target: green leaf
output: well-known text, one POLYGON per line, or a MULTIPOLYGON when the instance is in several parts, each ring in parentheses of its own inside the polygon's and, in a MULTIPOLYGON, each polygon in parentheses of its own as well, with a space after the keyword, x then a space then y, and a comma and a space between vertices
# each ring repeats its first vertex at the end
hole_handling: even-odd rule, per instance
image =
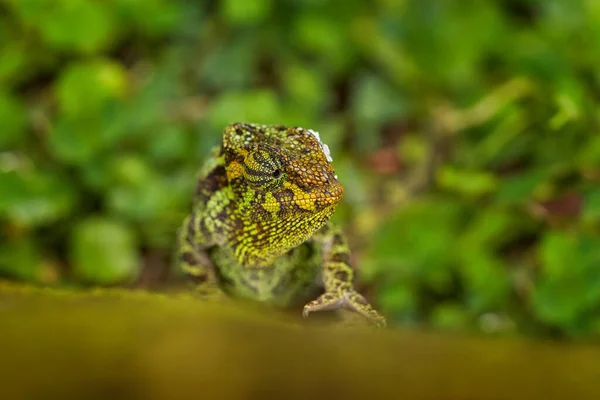
POLYGON ((587 223, 592 223, 600 221, 600 188, 597 188, 585 194, 584 201, 582 220, 587 223))
POLYGON ((489 130, 484 138, 475 145, 472 156, 477 165, 484 166, 500 162, 507 158, 511 158, 511 152, 518 151, 519 145, 517 138, 523 134, 528 122, 526 111, 516 105, 510 104, 506 110, 496 117, 498 120, 495 124, 494 128, 489 130))
POLYGON ((121 99, 125 94, 127 87, 127 77, 124 68, 119 64, 112 61, 99 59, 94 61, 82 62, 70 64, 61 74, 56 85, 56 93, 60 109, 67 116, 75 117, 95 115, 105 108, 108 101, 121 99))
POLYGON ((101 217, 90 217, 78 223, 72 230, 70 240, 70 259, 74 276, 80 281, 93 284, 110 285, 130 281, 138 275, 138 259, 136 238, 134 232, 126 225, 121 222, 101 217))
POLYGON ((55 175, 49 172, 37 171, 21 173, 14 171, 0 174, 0 212, 0 217, 9 219, 15 223, 27 226, 37 226, 53 223, 73 212, 78 197, 71 182, 59 175, 55 175))
POLYGON ((469 325, 469 316, 461 306, 460 304, 452 303, 444 303, 435 308, 431 316, 431 324, 434 328, 444 330, 451 330, 456 331, 464 329, 469 325))
POLYGON ((111 186, 123 185, 128 186, 141 187, 151 185, 155 178, 150 167, 140 156, 134 155, 121 155, 112 160, 110 168, 112 175, 111 186))
POLYGON ((108 47, 119 27, 115 19, 116 14, 110 12, 110 2, 101 2, 82 0, 11 0, 12 5, 24 23, 29 27, 39 31, 43 40, 49 45, 62 50, 73 51, 90 54, 108 47))
POLYGON ((330 53, 334 53, 340 50, 344 43, 346 38, 340 28, 340 22, 322 15, 316 14, 301 14, 295 20, 295 25, 293 29, 293 33, 298 45, 307 50, 315 51, 323 54, 330 53))
POLYGON ((224 0, 220 2, 221 8, 221 12, 228 21, 234 24, 256 24, 266 19, 270 14, 272 6, 272 0, 255 0, 251 1, 241 0, 224 0))
POLYGON ((241 88, 250 84, 254 81, 256 75, 259 58, 258 45, 254 36, 243 37, 228 45, 207 54, 202 64, 201 73, 204 82, 210 87, 231 90, 235 88, 241 88))
POLYGON ((503 308, 510 292, 510 276, 504 268, 502 262, 491 253, 481 249, 473 248, 469 252, 461 254, 461 258, 458 270, 461 277, 461 281, 465 287, 466 303, 469 309, 473 312, 478 314, 503 308))
POLYGON ((500 205, 511 205, 524 203, 533 198, 534 193, 540 186, 548 181, 549 177, 549 172, 545 169, 534 169, 532 170, 528 170, 516 176, 510 177, 505 179, 501 182, 495 197, 496 203, 500 205))
MULTIPOLYGON (((3 54, 0 58, 0 86, 12 87, 21 81, 25 66, 29 63, 29 69, 33 63, 32 56, 26 47, 14 37, 9 37, 3 44, 0 38, 0 54, 3 54)), ((4 32, 0 29, 0 37, 5 35, 8 36, 9 32, 4 32)), ((13 34, 12 36, 17 36, 13 34)))
POLYGON ((541 265, 545 274, 558 279, 570 274, 570 272, 579 268, 572 265, 579 262, 578 243, 579 238, 575 234, 570 235, 563 232, 548 231, 544 236, 539 248, 541 265))
POLYGON ((98 118, 91 117, 78 119, 68 118, 61 118, 56 121, 51 133, 47 138, 49 147, 53 154, 60 160, 65 163, 70 163, 82 165, 90 162, 95 155, 105 147, 105 141, 103 136, 102 123, 98 118))
POLYGON ((1 90, 0 91, 0 127, 0 148, 7 148, 24 142, 27 137, 26 132, 27 116, 25 108, 15 97, 1 90))
POLYGON ((305 105, 308 107, 321 108, 328 103, 329 98, 324 75, 317 70, 307 68, 303 65, 297 64, 289 64, 283 71, 283 82, 288 93, 295 102, 305 105))
POLYGON ((190 145, 190 137, 181 127, 174 125, 170 125, 163 130, 161 134, 149 143, 147 152, 150 157, 157 161, 170 161, 179 164, 182 160, 186 160, 189 153, 190 145))
POLYGON ((507 241, 509 241, 522 232, 523 227, 521 226, 519 217, 501 208, 490 207, 480 211, 473 216, 469 224, 460 237, 460 248, 466 255, 475 249, 482 250, 492 250, 497 248, 507 241))
POLYGON ((546 322, 569 330, 578 326, 586 314, 595 310, 600 306, 600 250, 600 238, 596 236, 550 231, 544 237, 539 249, 542 273, 532 294, 532 303, 534 310, 540 319, 546 322))
POLYGON ((277 124, 279 119, 280 111, 279 102, 274 92, 267 90, 255 90, 240 92, 231 91, 221 94, 213 103, 210 112, 210 119, 213 126, 218 129, 223 129, 223 127, 233 122, 251 122, 271 124, 277 124))
POLYGON ((596 133, 592 136, 586 141, 584 146, 581 146, 579 153, 575 157, 579 166, 586 168, 597 168, 598 165, 600 165, 600 135, 596 133))
POLYGON ((399 150, 401 158, 404 162, 411 166, 417 166, 425 162, 429 153, 429 143, 426 137, 420 134, 408 134, 403 137, 399 146, 399 150))
POLYGON ((404 281, 406 282, 397 282, 393 284, 384 284, 379 293, 378 298, 378 302, 382 308, 393 314, 395 319, 400 320, 404 322, 416 319, 418 311, 418 293, 416 293, 415 286, 410 282, 404 281))
POLYGON ((415 1, 408 3, 405 18, 405 43, 409 48, 429 82, 438 82, 446 87, 460 85, 464 87, 478 83, 479 65, 482 55, 487 54, 504 39, 501 15, 496 9, 495 2, 457 2, 415 1))
POLYGON ((180 22, 181 14, 180 3, 167 0, 112 0, 118 8, 118 15, 122 17, 124 25, 133 27, 139 32, 152 37, 164 34, 170 32, 178 27, 177 23, 180 22))
POLYGON ((120 65, 108 60, 97 60, 88 62, 74 63, 64 70, 58 80, 55 88, 61 113, 59 115, 48 138, 48 142, 53 153, 63 161, 71 163, 80 164, 87 162, 99 152, 122 138, 124 132, 119 126, 119 112, 122 108, 124 98, 127 87, 127 78, 124 68, 120 65))
POLYGON ((158 215, 167 210, 173 199, 173 193, 168 192, 163 183, 157 180, 150 180, 148 185, 142 186, 117 186, 111 189, 107 194, 107 204, 108 208, 127 218, 142 222, 148 220, 156 220, 158 215))
POLYGON ((440 167, 437 172, 437 181, 440 187, 452 190, 464 195, 475 197, 490 193, 496 189, 499 183, 497 178, 492 174, 487 172, 474 170, 467 170, 448 165, 440 167))
POLYGON ((0 274, 14 278, 27 281, 38 281, 40 278, 40 274, 42 267, 41 258, 37 247, 30 237, 23 237, 19 238, 14 238, 4 241, 0 245, 0 274))
POLYGON ((385 82, 378 77, 374 76, 366 76, 358 81, 355 89, 353 102, 354 117, 359 121, 366 121, 371 122, 384 123, 394 118, 401 118, 408 110, 408 105, 404 99, 385 82))
POLYGON ((548 122, 550 129, 554 130, 558 130, 564 127, 566 124, 574 122, 581 118, 584 105, 584 100, 583 89, 579 80, 562 78, 559 82, 556 83, 555 98, 556 106, 558 110, 548 122))
POLYGON ((459 205, 450 201, 423 199, 408 205, 395 215, 391 217, 381 226, 373 239, 373 245, 369 252, 370 262, 377 265, 379 270, 397 276, 402 271, 410 276, 416 277, 437 290, 442 290, 450 284, 451 278, 451 271, 450 266, 454 260, 452 255, 458 228, 457 224, 459 219, 461 209, 459 205))
POLYGON ((351 114, 358 127, 357 147, 364 150, 375 149, 380 145, 378 136, 372 133, 379 131, 383 125, 393 120, 399 119, 405 116, 409 110, 409 103, 396 91, 392 90, 389 84, 385 82, 379 77, 372 75, 367 75, 358 80, 354 89, 351 107, 351 114))

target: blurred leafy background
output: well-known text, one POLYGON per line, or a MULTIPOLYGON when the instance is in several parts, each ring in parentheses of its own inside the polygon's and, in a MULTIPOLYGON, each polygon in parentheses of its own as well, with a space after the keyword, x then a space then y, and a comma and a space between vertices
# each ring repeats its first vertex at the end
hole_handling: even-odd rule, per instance
POLYGON ((178 277, 170 265, 175 233, 190 204, 196 171, 226 124, 237 121, 298 125, 317 129, 332 149, 335 168, 347 192, 335 218, 345 226, 366 291, 394 324, 442 330, 575 338, 600 335, 600 108, 600 3, 596 0, 305 0, 225 0, 221 1, 161 0, 0 0, 0 276, 43 285, 83 286, 120 284, 157 289, 178 277))

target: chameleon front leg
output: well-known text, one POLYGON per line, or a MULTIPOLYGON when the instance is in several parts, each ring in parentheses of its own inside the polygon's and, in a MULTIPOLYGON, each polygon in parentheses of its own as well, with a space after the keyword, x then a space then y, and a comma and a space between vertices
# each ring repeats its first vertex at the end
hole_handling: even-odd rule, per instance
POLYGON ((179 266, 184 273, 193 283, 197 291, 203 294, 218 291, 218 283, 212 263, 206 254, 203 250, 209 247, 210 242, 210 238, 205 235, 198 229, 199 223, 194 214, 186 217, 178 232, 178 237, 177 250, 179 266))
POLYGON ((314 238, 322 243, 324 259, 322 273, 322 278, 325 290, 324 294, 304 306, 303 314, 306 318, 310 312, 343 308, 359 313, 367 318, 378 326, 385 326, 386 322, 384 317, 379 314, 355 289, 353 283, 354 272, 349 262, 349 248, 341 229, 329 224, 314 238))

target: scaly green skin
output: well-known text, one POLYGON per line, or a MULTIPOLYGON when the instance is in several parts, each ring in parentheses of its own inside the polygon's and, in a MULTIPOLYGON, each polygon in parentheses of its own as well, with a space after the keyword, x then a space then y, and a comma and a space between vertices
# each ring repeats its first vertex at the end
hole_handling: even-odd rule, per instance
POLYGON ((226 126, 221 147, 214 150, 201 172, 191 213, 185 220, 179 234, 179 255, 182 269, 202 289, 217 289, 234 296, 266 302, 284 307, 299 301, 305 301, 314 289, 321 286, 325 293, 304 306, 303 316, 314 311, 345 308, 358 312, 380 326, 386 322, 353 287, 353 271, 349 263, 349 250, 342 232, 328 221, 343 194, 343 187, 338 181, 323 145, 313 131, 300 128, 238 123, 226 126))

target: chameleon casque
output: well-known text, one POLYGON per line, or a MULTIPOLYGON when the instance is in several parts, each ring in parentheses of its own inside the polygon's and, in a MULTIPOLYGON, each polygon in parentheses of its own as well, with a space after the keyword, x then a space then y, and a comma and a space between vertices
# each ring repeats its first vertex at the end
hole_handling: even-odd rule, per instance
POLYGON ((353 288, 353 270, 349 263, 349 250, 343 232, 328 220, 345 192, 332 167, 328 147, 322 143, 317 132, 297 127, 274 126, 245 123, 234 123, 225 128, 221 146, 215 148, 201 170, 191 211, 179 231, 178 246, 181 267, 200 290, 212 288, 232 296, 265 302, 281 307, 285 307, 308 301, 315 288, 323 289, 320 296, 304 305, 303 316, 315 311, 344 308, 360 313, 379 326, 385 325, 385 319, 353 288))

